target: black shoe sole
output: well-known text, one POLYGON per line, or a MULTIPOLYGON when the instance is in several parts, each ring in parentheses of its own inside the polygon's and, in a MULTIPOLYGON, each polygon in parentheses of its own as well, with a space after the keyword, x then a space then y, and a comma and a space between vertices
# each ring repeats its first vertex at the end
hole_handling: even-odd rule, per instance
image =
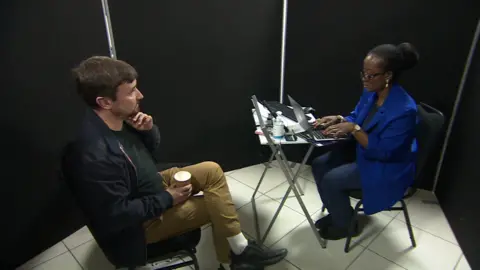
POLYGON ((242 270, 258 270, 262 269, 266 266, 268 266, 276 264, 285 259, 288 254, 288 250, 284 253, 279 255, 260 262, 240 262, 237 264, 231 266, 231 269, 242 270))
POLYGON ((262 263, 263 266, 268 266, 273 265, 278 263, 284 259, 285 259, 288 254, 288 251, 286 251, 286 252, 275 257, 269 259, 263 262, 262 263))
POLYGON ((243 265, 239 265, 231 266, 230 269, 233 270, 263 270, 264 268, 264 266, 256 266, 248 264, 241 264, 243 265))
POLYGON ((348 237, 348 235, 345 235, 333 237, 331 235, 325 234, 323 233, 322 235, 322 230, 319 231, 321 238, 322 238, 326 240, 332 240, 332 241, 344 239, 348 237))
MULTIPOLYGON (((320 233, 321 238, 328 240, 339 240, 344 239, 348 237, 348 233, 347 232, 343 235, 335 235, 335 237, 334 237, 328 233, 328 228, 323 229, 325 230, 318 230, 319 235, 320 233)), ((352 235, 352 238, 360 235, 360 231, 357 223, 355 226, 356 226, 352 235)))
POLYGON ((324 229, 332 224, 333 221, 332 220, 331 216, 329 216, 330 214, 321 218, 315 222, 315 228, 316 226, 317 230, 321 230, 324 229))

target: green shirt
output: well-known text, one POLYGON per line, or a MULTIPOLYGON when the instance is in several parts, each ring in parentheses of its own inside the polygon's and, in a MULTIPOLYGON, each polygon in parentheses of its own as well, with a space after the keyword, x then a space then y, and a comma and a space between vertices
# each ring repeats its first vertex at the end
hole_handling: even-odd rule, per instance
POLYGON ((138 183, 138 187, 139 195, 141 196, 159 193, 164 191, 163 180, 161 176, 158 172, 154 161, 149 151, 145 146, 138 134, 128 128, 124 128, 120 131, 113 131, 116 136, 123 147, 125 152, 130 158, 136 168, 138 183))

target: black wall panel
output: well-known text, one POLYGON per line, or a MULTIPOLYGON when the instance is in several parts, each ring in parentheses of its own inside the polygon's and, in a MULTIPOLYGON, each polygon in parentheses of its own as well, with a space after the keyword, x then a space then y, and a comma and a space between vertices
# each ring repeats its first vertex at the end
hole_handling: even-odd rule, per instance
POLYGON ((152 114, 162 133, 162 141, 159 157, 162 162, 197 162, 205 160, 212 160, 221 164, 226 171, 263 161, 265 157, 259 155, 262 151, 254 134, 250 96, 254 94, 263 99, 278 99, 280 66, 282 2, 273 0, 257 1, 226 1, 222 0, 206 1, 187 0, 149 1, 138 1, 116 0, 109 3, 118 58, 131 63, 139 72, 139 87, 145 97, 142 107, 145 112, 152 114))
MULTIPOLYGON (((379 0, 365 1, 326 1, 306 0, 304 1, 289 1, 288 18, 288 35, 286 61, 286 93, 294 96, 300 103, 317 108, 318 115, 347 113, 353 109, 360 96, 362 88, 359 73, 362 68, 363 59, 368 51, 376 45, 387 43, 397 44, 406 41, 413 43, 421 53, 421 60, 417 67, 405 74, 403 84, 416 100, 425 102, 441 110, 449 117, 452 109, 463 68, 480 10, 480 1, 464 0, 455 2, 426 0, 383 1, 379 0)), ((422 186, 428 189, 432 187, 437 159, 431 159, 422 186)))
POLYGON ((477 45, 476 51, 464 90, 452 131, 449 141, 437 187, 436 194, 447 218, 466 257, 469 262, 472 269, 480 269, 480 253, 478 247, 480 220, 479 211, 477 207, 480 187, 480 172, 479 168, 480 160, 480 141, 478 137, 478 118, 480 114, 480 45, 477 45))
POLYGON ((93 54, 108 54, 108 49, 100 1, 94 0, 73 1, 57 0, 42 1, 26 0, 12 0, 0 2, 0 72, 2 79, 2 105, 0 109, 3 118, 1 127, 2 139, 2 183, 0 202, 2 208, 0 264, 0 269, 11 269, 56 243, 83 225, 81 216, 73 204, 69 191, 57 176, 58 160, 61 148, 73 133, 83 113, 83 108, 76 95, 70 71, 79 61, 93 54))

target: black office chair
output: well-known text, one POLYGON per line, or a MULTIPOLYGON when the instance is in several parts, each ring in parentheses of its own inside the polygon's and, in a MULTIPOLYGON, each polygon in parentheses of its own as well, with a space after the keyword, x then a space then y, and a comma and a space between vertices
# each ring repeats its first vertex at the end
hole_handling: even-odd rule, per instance
MULTIPOLYGON (((392 207, 387 211, 403 211, 413 248, 416 244, 408 211, 407 206, 404 200, 413 196, 416 192, 419 185, 424 167, 440 136, 445 119, 443 114, 436 109, 424 103, 421 103, 417 105, 419 119, 416 130, 417 137, 417 162, 415 179, 413 185, 408 190, 404 196, 400 201, 401 205, 400 207, 392 207)), ((344 251, 348 254, 350 247, 351 239, 354 233, 359 211, 363 211, 362 204, 362 191, 359 189, 349 191, 349 196, 359 200, 354 209, 354 214, 349 229, 349 233, 345 244, 344 251)), ((322 212, 325 212, 325 206, 322 207, 322 212)))
MULTIPOLYGON (((176 269, 187 266, 194 266, 194 270, 199 270, 198 260, 196 256, 196 249, 201 237, 201 228, 196 229, 191 231, 165 240, 150 244, 144 245, 147 252, 147 258, 146 263, 152 265, 157 270, 167 270, 176 269), (181 258, 178 263, 171 264, 167 266, 156 268, 154 264, 162 262, 167 262, 177 258, 181 258), (183 260, 189 258, 186 262, 183 260)), ((173 167, 182 167, 190 165, 190 163, 158 163, 157 168, 161 171, 173 167)), ((73 194, 76 194, 71 184, 65 176, 63 172, 63 157, 62 159, 62 168, 60 171, 60 178, 67 183, 73 194)), ((118 270, 120 264, 115 261, 115 258, 107 258, 118 270)), ((63 150, 63 156, 64 156, 70 145, 69 143, 63 150)))
POLYGON ((156 270, 170 270, 193 265, 195 270, 200 270, 196 254, 196 249, 201 237, 201 229, 199 228, 176 237, 170 238, 166 240, 146 245, 147 253, 147 264, 152 264, 156 270), (167 262, 176 258, 189 258, 189 260, 185 261, 180 260, 179 262, 171 265, 158 268, 155 268, 155 263, 163 262, 167 262))

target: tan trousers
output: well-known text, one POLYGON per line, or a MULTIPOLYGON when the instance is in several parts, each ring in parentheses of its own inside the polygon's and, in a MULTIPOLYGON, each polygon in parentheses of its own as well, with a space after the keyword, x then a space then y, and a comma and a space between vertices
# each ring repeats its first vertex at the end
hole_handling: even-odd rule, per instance
POLYGON ((161 219, 157 218, 146 222, 144 225, 146 232, 147 243, 157 242, 192 230, 200 227, 205 224, 212 223, 214 243, 218 260, 222 263, 229 263, 230 248, 226 238, 239 234, 241 230, 238 218, 223 171, 219 165, 213 162, 205 162, 182 168, 173 168, 160 172, 164 180, 164 185, 167 187, 173 183, 175 173, 181 170, 190 172, 192 176, 191 181, 193 188, 193 194, 203 191, 204 197, 192 197, 185 202, 175 206, 164 213, 161 219))

